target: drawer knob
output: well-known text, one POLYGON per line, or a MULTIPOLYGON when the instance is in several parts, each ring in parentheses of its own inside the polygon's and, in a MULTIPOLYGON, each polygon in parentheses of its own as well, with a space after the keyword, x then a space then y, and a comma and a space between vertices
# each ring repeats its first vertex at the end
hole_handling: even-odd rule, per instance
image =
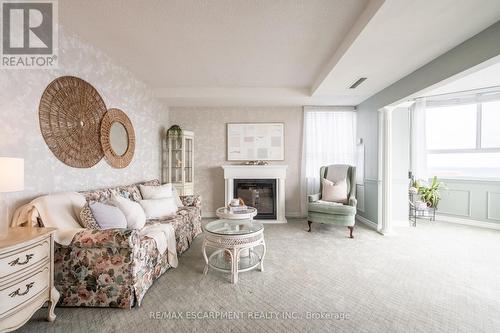
POLYGON ((24 265, 28 263, 34 256, 34 254, 27 254, 25 260, 21 262, 19 257, 16 259, 10 262, 9 263, 10 266, 20 265, 24 265))
POLYGON ((26 290, 24 292, 20 292, 21 288, 19 288, 15 291, 9 294, 10 297, 21 296, 26 295, 29 291, 34 285, 35 282, 30 282, 32 283, 26 284, 26 290))

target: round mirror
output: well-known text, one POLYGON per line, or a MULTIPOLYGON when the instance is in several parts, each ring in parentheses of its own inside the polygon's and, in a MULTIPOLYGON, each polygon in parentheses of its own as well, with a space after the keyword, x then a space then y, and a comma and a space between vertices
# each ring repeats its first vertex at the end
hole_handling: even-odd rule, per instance
POLYGON ((133 157, 135 149, 135 133, 131 121, 123 111, 114 108, 108 110, 101 121, 101 131, 100 136, 101 146, 105 157, 109 164, 115 168, 124 168, 129 165, 133 157))
POLYGON ((110 143, 111 147, 115 154, 119 156, 123 156, 126 152, 128 147, 128 141, 129 141, 127 132, 125 127, 122 123, 118 122, 113 122, 110 129, 110 143))

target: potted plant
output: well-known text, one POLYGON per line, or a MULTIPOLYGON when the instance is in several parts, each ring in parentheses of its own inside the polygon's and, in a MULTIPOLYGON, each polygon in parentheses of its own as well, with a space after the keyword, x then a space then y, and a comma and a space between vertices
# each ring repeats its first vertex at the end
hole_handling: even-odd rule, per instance
POLYGON ((172 125, 167 131, 167 135, 174 137, 178 137, 182 136, 182 132, 183 132, 180 126, 178 125, 172 125))
POLYGON ((444 187, 444 183, 438 181, 436 176, 434 176, 430 185, 426 186, 417 186, 418 192, 421 196, 422 200, 426 203, 428 207, 436 208, 441 198, 440 195, 439 190, 444 187))

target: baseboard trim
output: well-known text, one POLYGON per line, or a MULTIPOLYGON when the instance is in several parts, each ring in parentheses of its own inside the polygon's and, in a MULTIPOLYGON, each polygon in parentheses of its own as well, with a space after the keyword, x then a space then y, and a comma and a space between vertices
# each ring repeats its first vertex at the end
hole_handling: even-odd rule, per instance
POLYGON ((375 230, 377 230, 377 223, 374 222, 359 215, 355 215, 357 216, 355 217, 357 221, 362 223, 366 225, 372 229, 375 230))
POLYGON ((500 230, 500 223, 497 223, 481 221, 468 219, 456 217, 440 214, 436 214, 436 220, 439 222, 445 222, 459 224, 472 226, 491 229, 498 230, 500 230))
POLYGON ((304 215, 299 212, 289 212, 291 213, 286 213, 285 216, 291 218, 306 218, 306 215, 304 215))
POLYGON ((202 212, 202 218, 214 218, 216 217, 216 213, 214 212, 202 212))

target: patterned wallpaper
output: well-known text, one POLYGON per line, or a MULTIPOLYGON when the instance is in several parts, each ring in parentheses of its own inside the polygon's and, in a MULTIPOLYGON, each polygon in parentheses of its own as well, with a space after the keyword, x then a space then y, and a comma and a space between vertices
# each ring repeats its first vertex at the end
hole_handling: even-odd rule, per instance
POLYGON ((159 101, 154 98, 146 86, 135 78, 131 73, 115 64, 109 57, 60 27, 59 56, 59 68, 54 70, 0 70, 0 156, 19 157, 25 159, 25 190, 22 192, 2 194, 11 208, 42 194, 53 192, 91 189, 105 186, 125 184, 160 177, 161 159, 161 147, 160 134, 168 124, 168 108, 159 101), (86 169, 71 168, 58 160, 45 144, 39 128, 38 109, 40 98, 46 86, 54 79, 63 75, 71 75, 79 77, 91 83, 101 94, 108 108, 117 107, 126 112, 134 125, 136 136, 136 151, 132 162, 126 169, 112 169, 104 159, 92 168, 86 169))
POLYGON ((195 134, 195 192, 202 195, 202 207, 204 216, 213 216, 216 209, 224 205, 224 182, 222 165, 230 163, 226 160, 226 122, 283 122, 285 126, 285 162, 270 162, 288 165, 286 184, 286 216, 298 216, 300 212, 300 174, 302 131, 302 107, 171 107, 169 116, 171 124, 177 124, 187 130, 193 130, 195 134))

